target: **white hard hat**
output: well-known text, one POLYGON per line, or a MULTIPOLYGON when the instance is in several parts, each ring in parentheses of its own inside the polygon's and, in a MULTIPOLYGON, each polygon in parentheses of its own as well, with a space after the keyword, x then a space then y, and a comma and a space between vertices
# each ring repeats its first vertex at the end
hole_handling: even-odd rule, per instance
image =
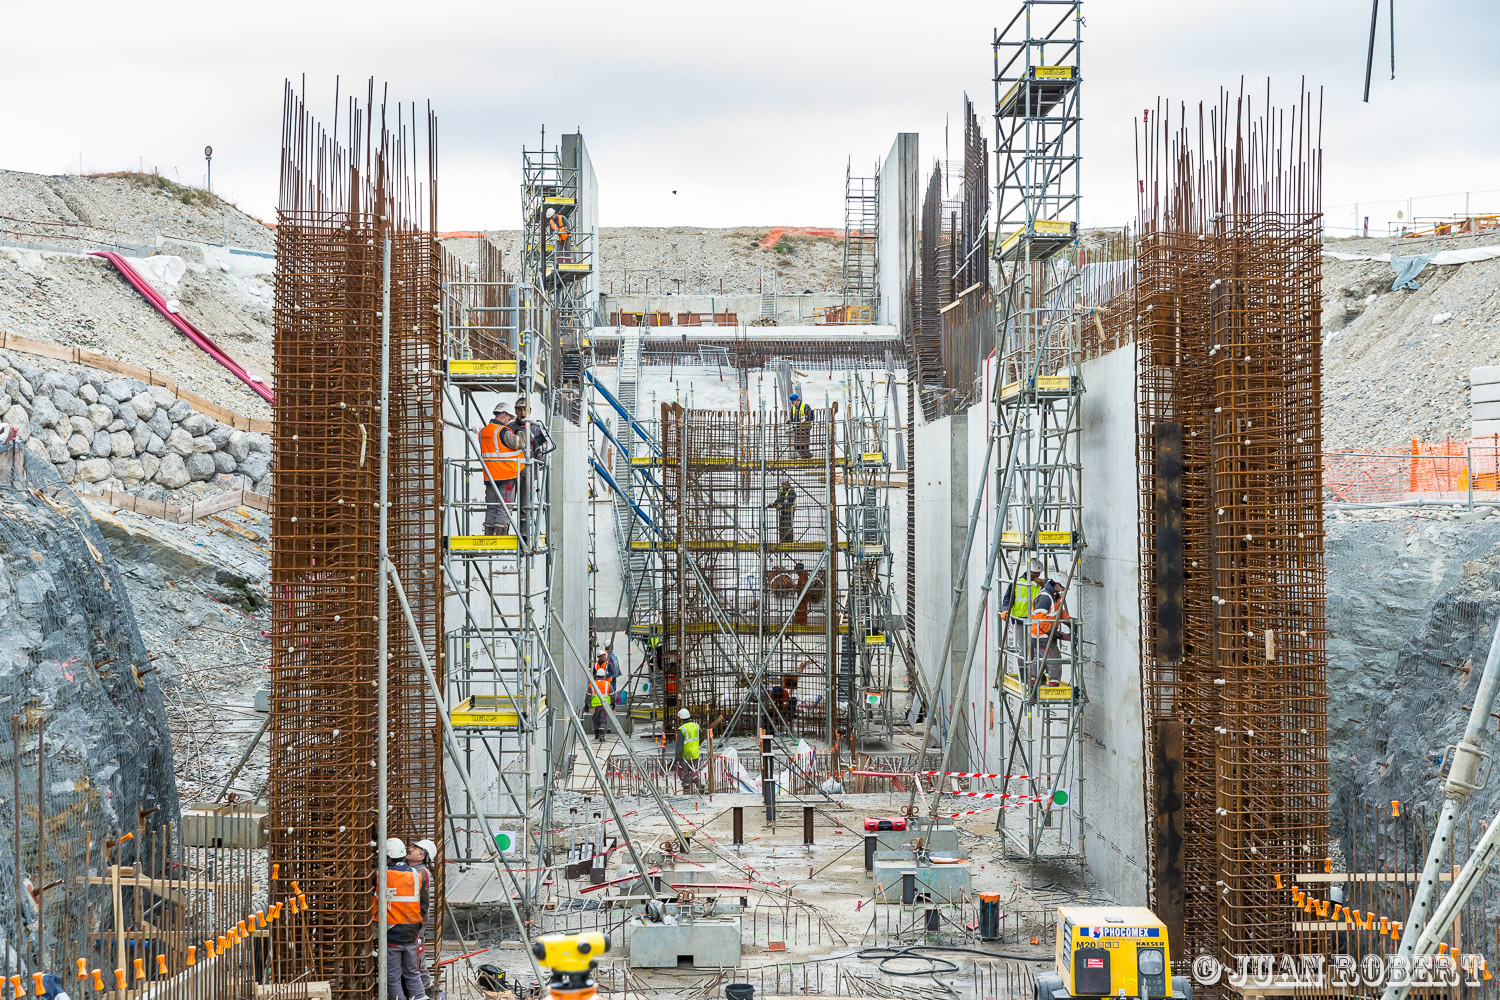
POLYGON ((1030 560, 1029 569, 1031 573, 1041 573, 1043 570, 1043 565, 1041 560, 1034 558, 1030 560))
POLYGON ((691 714, 687 708, 681 708, 677 715, 678 719, 683 720, 689 719, 691 714))
POLYGON ((437 856, 437 848, 434 842, 430 840, 425 839, 417 841, 415 846, 422 850, 430 860, 437 856))
POLYGON ((401 839, 397 838, 389 838, 386 842, 386 856, 391 859, 404 858, 407 853, 407 848, 401 839))

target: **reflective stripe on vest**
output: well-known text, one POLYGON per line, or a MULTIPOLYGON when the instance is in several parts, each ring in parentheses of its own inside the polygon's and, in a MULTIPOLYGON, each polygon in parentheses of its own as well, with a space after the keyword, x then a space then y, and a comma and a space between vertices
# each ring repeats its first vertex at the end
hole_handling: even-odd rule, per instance
POLYGON ((1041 638, 1047 635, 1050 631, 1057 618, 1056 601, 1051 609, 1033 609, 1031 616, 1030 635, 1034 638, 1041 638))
POLYGON ((1010 608, 1010 617, 1014 619, 1023 619, 1027 618, 1033 601, 1042 588, 1040 584, 1027 580, 1023 580, 1016 583, 1013 598, 1013 602, 1010 608))
POLYGON ((699 727, 697 723, 688 720, 679 726, 679 732, 684 736, 683 751, 683 759, 695 760, 699 758, 699 727))
POLYGON ((387 921, 389 925, 414 924, 422 923, 420 891, 420 875, 416 871, 406 870, 387 869, 386 876, 387 921))
POLYGON ((524 464, 524 454, 519 450, 507 449, 503 444, 501 432, 506 429, 502 425, 491 423, 482 428, 479 435, 480 455, 489 478, 499 481, 517 478, 524 464))

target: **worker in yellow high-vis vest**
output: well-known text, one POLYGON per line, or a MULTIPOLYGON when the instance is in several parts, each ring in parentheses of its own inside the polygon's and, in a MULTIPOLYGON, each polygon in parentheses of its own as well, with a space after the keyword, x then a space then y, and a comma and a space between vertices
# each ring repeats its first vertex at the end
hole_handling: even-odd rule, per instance
POLYGON ((1010 620, 1018 671, 1024 682, 1027 675, 1026 663, 1032 651, 1032 645, 1029 641, 1028 623, 1033 602, 1043 587, 1043 567, 1041 561, 1033 558, 1029 563, 1027 576, 1007 588, 1001 607, 1001 620, 1010 620))
POLYGON ((689 793, 694 785, 702 793, 703 786, 699 769, 700 747, 700 729, 697 723, 691 720, 691 714, 687 708, 681 708, 677 715, 679 721, 674 755, 677 761, 684 794, 689 793))

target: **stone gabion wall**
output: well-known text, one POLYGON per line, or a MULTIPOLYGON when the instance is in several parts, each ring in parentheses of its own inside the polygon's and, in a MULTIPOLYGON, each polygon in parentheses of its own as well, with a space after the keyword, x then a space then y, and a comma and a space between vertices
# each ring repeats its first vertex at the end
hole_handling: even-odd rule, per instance
POLYGON ((261 493, 269 493, 271 457, 269 435, 237 430, 194 410, 188 401, 177 399, 170 390, 77 365, 46 371, 16 354, 0 350, 0 420, 18 427, 29 450, 53 465, 64 482, 93 484, 157 499, 195 483, 219 482, 228 487, 242 486, 261 493))

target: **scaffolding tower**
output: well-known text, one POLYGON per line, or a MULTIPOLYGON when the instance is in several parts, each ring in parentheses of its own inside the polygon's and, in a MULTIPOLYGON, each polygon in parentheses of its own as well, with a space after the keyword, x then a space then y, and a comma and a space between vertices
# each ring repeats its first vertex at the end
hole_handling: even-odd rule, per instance
MULTIPOLYGON (((621 512, 621 556, 631 636, 646 646, 648 667, 629 696, 631 718, 669 726, 677 708, 686 707, 721 733, 771 731, 779 735, 889 742, 896 722, 894 660, 889 499, 894 398, 891 385, 853 374, 844 385, 848 407, 827 406, 806 426, 764 409, 720 413, 663 403, 658 419, 627 420, 631 443, 600 420, 594 421, 613 446, 632 449, 628 475, 607 477, 621 512)), ((597 398, 621 415, 631 364, 622 357, 620 386, 614 393, 590 376, 597 398)), ((595 473, 605 479, 597 453, 595 473)))
POLYGON ((1001 296, 996 414, 1005 460, 999 471, 996 516, 1001 520, 999 582, 1003 587, 997 680, 1003 706, 1004 791, 1022 796, 1018 807, 998 810, 997 829, 1008 852, 1026 859, 1083 857, 1082 810, 1078 794, 1078 734, 1087 699, 1081 656, 1083 623, 1075 600, 1084 541, 1081 510, 1080 405, 1084 388, 1080 370, 1080 304, 1077 259, 1079 219, 1081 0, 1022 0, 1019 11, 994 37, 998 227, 995 238, 1001 296))
POLYGON ((575 385, 581 382, 589 330, 594 324, 595 259, 597 231, 590 202, 592 173, 580 134, 564 135, 562 144, 547 150, 544 129, 539 150, 523 149, 523 228, 521 282, 540 290, 553 316, 552 360, 557 370, 543 373, 557 385, 575 385))
POLYGON ((846 166, 845 215, 843 258, 843 304, 845 308, 845 322, 873 322, 879 306, 878 268, 878 178, 852 175, 852 157, 846 166))
POLYGON ((892 742, 895 727, 893 649, 899 624, 893 619, 891 585, 892 548, 890 530, 891 447, 894 421, 893 379, 888 375, 883 385, 855 371, 844 384, 846 406, 841 453, 844 490, 842 551, 846 592, 843 600, 845 628, 840 637, 839 700, 849 706, 850 728, 857 747, 875 741, 892 742))
MULTIPOLYGON (((496 849, 515 863, 538 857, 544 837, 532 817, 546 790, 541 779, 549 730, 544 665, 550 638, 552 557, 548 542, 551 517, 545 426, 552 399, 545 373, 551 370, 552 318, 543 289, 500 272, 497 262, 475 276, 452 267, 443 285, 442 312, 446 360, 443 396, 446 443, 443 482, 444 575, 449 589, 445 654, 448 668, 446 698, 462 761, 474 780, 477 802, 455 782, 465 800, 450 807, 450 860, 463 866, 489 860, 478 812, 483 810, 496 834, 496 849), (478 436, 498 403, 510 409, 519 398, 526 399, 543 430, 522 435, 526 464, 511 493, 504 483, 489 491, 478 436)), ((535 899, 535 889, 520 878, 513 887, 523 911, 535 899)), ((453 890, 462 899, 466 888, 460 881, 453 890)))

